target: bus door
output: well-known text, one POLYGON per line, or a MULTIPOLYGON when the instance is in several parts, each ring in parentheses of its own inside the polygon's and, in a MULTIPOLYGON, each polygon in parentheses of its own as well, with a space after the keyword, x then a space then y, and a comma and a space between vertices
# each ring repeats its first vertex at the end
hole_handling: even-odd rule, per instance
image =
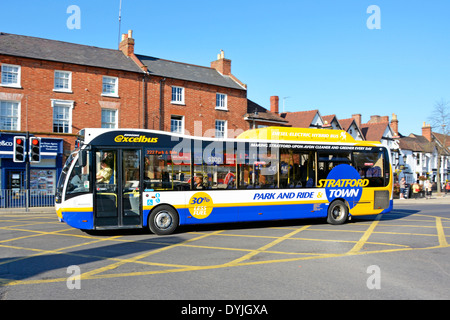
POLYGON ((95 224, 96 227, 135 227, 142 226, 141 211, 140 165, 141 151, 136 149, 102 149, 95 152, 95 169, 96 175, 94 192, 95 224))

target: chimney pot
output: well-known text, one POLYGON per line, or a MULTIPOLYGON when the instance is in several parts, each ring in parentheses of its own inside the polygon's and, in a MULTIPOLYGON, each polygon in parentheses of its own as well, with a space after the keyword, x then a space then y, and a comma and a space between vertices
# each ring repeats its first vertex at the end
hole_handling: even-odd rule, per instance
POLYGON ((231 75, 231 60, 227 59, 224 58, 224 52, 222 49, 221 51, 217 56, 217 60, 212 62, 211 63, 211 68, 215 69, 224 75, 231 75))
POLYGON ((122 34, 122 40, 119 45, 119 50, 120 50, 128 57, 134 54, 134 46, 135 42, 133 38, 132 37, 132 30, 129 30, 127 35, 126 33, 122 34))

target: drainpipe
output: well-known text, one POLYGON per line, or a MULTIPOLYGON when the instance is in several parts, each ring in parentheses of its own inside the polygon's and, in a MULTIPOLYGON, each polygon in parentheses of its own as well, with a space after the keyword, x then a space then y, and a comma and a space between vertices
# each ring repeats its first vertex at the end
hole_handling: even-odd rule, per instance
POLYGON ((164 87, 166 78, 162 78, 160 81, 160 96, 159 115, 159 130, 164 131, 164 87))
POLYGON ((146 103, 146 74, 144 74, 142 80, 142 128, 144 129, 148 128, 147 120, 146 103))

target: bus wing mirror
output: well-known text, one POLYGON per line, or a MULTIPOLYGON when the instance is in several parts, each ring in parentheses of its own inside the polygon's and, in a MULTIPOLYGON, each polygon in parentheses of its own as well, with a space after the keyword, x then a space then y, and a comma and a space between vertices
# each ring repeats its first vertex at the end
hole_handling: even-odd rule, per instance
POLYGON ((87 158, 87 152, 85 150, 81 150, 78 155, 78 164, 81 168, 82 167, 86 166, 87 158))

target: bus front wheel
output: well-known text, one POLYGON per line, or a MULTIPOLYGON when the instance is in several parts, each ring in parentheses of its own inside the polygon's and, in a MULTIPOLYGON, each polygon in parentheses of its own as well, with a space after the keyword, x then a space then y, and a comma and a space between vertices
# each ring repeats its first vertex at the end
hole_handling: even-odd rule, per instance
POLYGON ((167 235, 173 233, 177 227, 179 223, 179 219, 178 214, 171 206, 163 205, 153 210, 148 219, 149 219, 148 223, 150 231, 158 235, 167 235))
POLYGON ((334 225, 337 225, 345 223, 348 217, 349 211, 347 205, 341 200, 336 200, 330 204, 328 208, 328 211, 327 222, 334 225))

